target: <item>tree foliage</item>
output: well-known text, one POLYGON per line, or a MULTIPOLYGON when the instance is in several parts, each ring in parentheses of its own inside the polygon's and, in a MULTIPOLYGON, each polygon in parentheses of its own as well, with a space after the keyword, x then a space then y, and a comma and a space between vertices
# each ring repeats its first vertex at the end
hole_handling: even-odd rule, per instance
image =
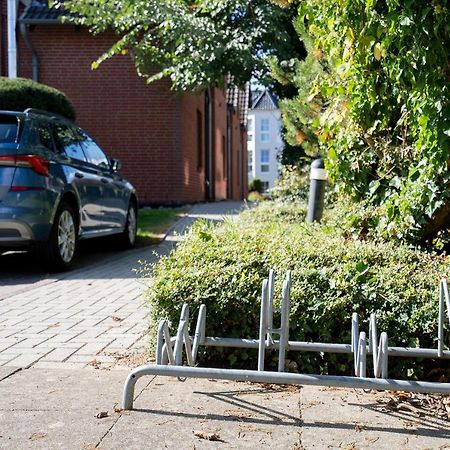
POLYGON ((286 75, 299 89, 298 97, 283 104, 291 141, 304 141, 310 152, 320 151, 328 156, 328 168, 341 191, 362 202, 368 219, 366 224, 387 237, 418 239, 434 235, 438 230, 446 226, 449 219, 450 180, 448 167, 450 152, 450 107, 449 74, 450 16, 446 0, 434 0, 425 2, 390 0, 304 0, 300 6, 295 28, 308 46, 308 57, 286 75))
POLYGON ((263 79, 268 73, 268 57, 275 54, 280 61, 295 53, 295 48, 298 44, 298 38, 293 31, 292 20, 294 8, 288 5, 280 5, 268 0, 199 0, 195 2, 186 0, 110 0, 75 0, 64 2, 64 7, 70 9, 79 24, 88 26, 93 33, 101 33, 111 28, 119 35, 118 41, 93 64, 94 69, 104 60, 118 54, 132 51, 138 72, 152 81, 166 77, 170 77, 174 90, 191 90, 222 82, 225 74, 233 74, 235 84, 241 85, 250 80, 253 75, 263 79))

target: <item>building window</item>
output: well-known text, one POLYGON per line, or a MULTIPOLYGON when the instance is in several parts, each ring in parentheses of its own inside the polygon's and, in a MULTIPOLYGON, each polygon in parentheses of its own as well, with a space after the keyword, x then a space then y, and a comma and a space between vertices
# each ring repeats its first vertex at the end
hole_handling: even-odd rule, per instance
POLYGON ((261 184, 263 191, 267 191, 269 188, 269 182, 267 181, 262 181, 261 184))
POLYGON ((252 151, 248 151, 248 172, 252 172, 253 170, 253 153, 252 151))
POLYGON ((201 170, 203 166, 203 122, 202 115, 201 111, 197 110, 196 117, 197 115, 197 166, 197 170, 201 170))
POLYGON ((269 119, 267 118, 262 118, 260 124, 260 131, 263 132, 268 132, 269 130, 269 119))
POLYGON ((270 162, 269 157, 270 159, 269 150, 261 150, 260 157, 261 163, 268 163, 270 162))
POLYGON ((260 138, 261 142, 268 142, 270 141, 269 128, 269 119, 267 118, 263 119, 261 119, 260 126, 260 138))
POLYGON ((248 133, 253 132, 253 119, 251 118, 249 118, 247 124, 247 131, 250 132, 248 133))
POLYGON ((260 168, 262 173, 266 173, 269 172, 270 168, 269 164, 261 164, 261 167, 260 168))
POLYGON ((248 134, 248 139, 247 137, 248 142, 252 142, 253 140, 253 134, 248 134))

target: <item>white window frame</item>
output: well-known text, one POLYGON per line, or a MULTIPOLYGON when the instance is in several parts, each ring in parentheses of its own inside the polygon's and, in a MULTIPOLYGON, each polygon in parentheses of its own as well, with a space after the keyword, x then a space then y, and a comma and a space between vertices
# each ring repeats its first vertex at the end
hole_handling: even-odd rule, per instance
POLYGON ((260 131, 263 132, 269 132, 270 130, 270 123, 269 118, 262 118, 260 122, 260 131))

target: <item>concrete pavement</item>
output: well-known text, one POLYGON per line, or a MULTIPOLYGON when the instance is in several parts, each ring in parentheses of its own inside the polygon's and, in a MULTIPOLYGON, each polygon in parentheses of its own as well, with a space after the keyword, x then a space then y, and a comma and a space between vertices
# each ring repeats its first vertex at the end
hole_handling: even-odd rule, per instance
POLYGON ((57 277, 36 274, 30 267, 22 278, 12 265, 0 277, 0 448, 5 449, 176 449, 238 449, 242 448, 319 449, 450 449, 450 424, 419 409, 390 409, 388 394, 307 386, 302 388, 202 380, 188 380, 183 383, 175 379, 158 377, 145 377, 136 384, 135 411, 120 411, 123 383, 131 366, 144 363, 147 358, 144 348, 146 341, 147 313, 141 294, 144 286, 132 271, 139 259, 157 261, 157 254, 168 253, 182 233, 198 216, 220 221, 224 215, 231 215, 243 205, 224 202, 216 204, 197 205, 186 218, 178 222, 162 245, 128 252, 98 255, 74 271, 57 277))

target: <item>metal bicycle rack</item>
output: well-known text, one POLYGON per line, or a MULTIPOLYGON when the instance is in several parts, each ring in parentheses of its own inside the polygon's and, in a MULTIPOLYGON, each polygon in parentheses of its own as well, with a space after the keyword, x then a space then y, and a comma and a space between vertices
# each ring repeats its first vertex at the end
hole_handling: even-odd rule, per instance
POLYGON ((279 384, 313 385, 339 387, 417 392, 450 394, 450 383, 398 380, 388 378, 388 357, 406 357, 450 359, 450 351, 444 349, 444 308, 450 323, 450 298, 446 279, 441 280, 438 319, 438 330, 437 349, 401 347, 388 347, 388 333, 377 334, 377 322, 375 312, 370 317, 368 339, 365 332, 360 332, 357 313, 352 314, 352 333, 351 344, 320 343, 314 342, 289 341, 289 320, 291 275, 288 271, 283 284, 281 305, 279 309, 274 308, 274 272, 270 271, 269 276, 262 284, 259 339, 242 339, 205 336, 206 316, 206 305, 200 307, 194 337, 189 336, 189 308, 187 304, 183 305, 176 336, 171 338, 167 321, 163 319, 158 326, 156 352, 156 364, 140 366, 131 371, 126 380, 124 386, 122 407, 126 409, 133 409, 134 390, 137 380, 143 376, 151 375, 171 376, 181 378, 204 378, 279 384), (348 376, 313 375, 284 372, 286 351, 342 353, 354 355, 354 377, 348 376), (195 367, 199 345, 207 347, 258 348, 258 361, 257 370, 218 369, 195 367), (275 349, 279 351, 278 372, 264 371, 265 349, 275 349), (367 355, 373 355, 373 378, 367 377, 367 355), (274 328, 274 313, 280 313, 280 327, 274 328), (183 354, 188 367, 183 366, 183 354))

